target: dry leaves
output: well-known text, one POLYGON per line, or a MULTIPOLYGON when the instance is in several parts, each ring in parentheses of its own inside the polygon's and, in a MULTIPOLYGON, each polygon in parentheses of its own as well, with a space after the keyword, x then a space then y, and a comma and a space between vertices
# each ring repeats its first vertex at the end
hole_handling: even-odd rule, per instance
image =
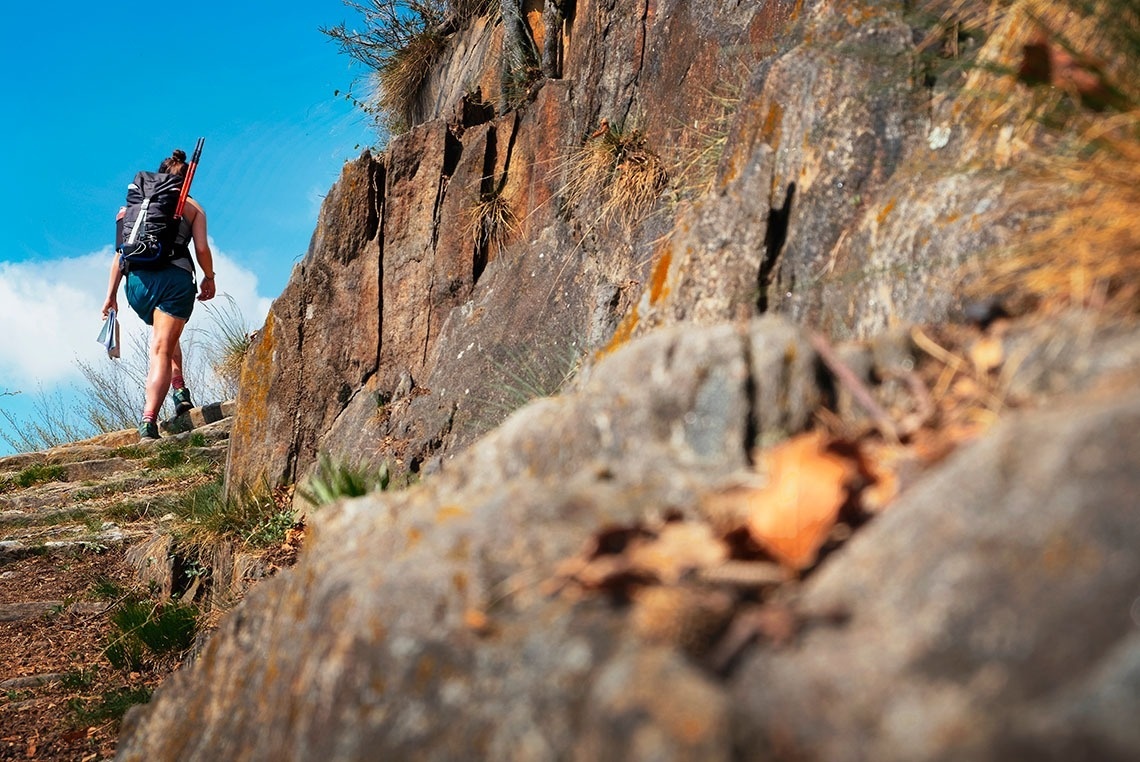
POLYGON ((611 527, 602 530, 594 536, 579 555, 563 563, 558 569, 554 590, 562 590, 570 581, 583 590, 602 590, 622 595, 629 595, 635 586, 658 583, 675 585, 688 573, 719 565, 728 557, 729 548, 724 540, 715 536, 711 527, 703 523, 668 520, 656 527, 642 525, 611 527))
POLYGON ((711 497, 713 513, 742 515, 750 536, 783 565, 798 571, 811 566, 832 529, 860 471, 857 462, 832 450, 824 433, 816 431, 794 437, 761 453, 757 469, 765 478, 763 485, 738 487, 711 497))
MULTIPOLYGON (((600 529, 577 555, 562 563, 544 591, 582 595, 601 593, 631 605, 630 622, 633 631, 648 640, 675 646, 720 672, 728 669, 739 652, 757 638, 778 646, 793 641, 802 623, 790 602, 791 583, 811 572, 823 554, 845 542, 864 521, 886 509, 924 470, 985 429, 1005 403, 1001 390, 1012 363, 1000 324, 987 331, 940 335, 938 341, 916 328, 912 335, 915 365, 900 375, 880 375, 880 381, 894 383, 893 393, 883 394, 844 365, 838 353, 831 352, 826 365, 839 385, 861 395, 861 403, 876 418, 874 427, 856 426, 827 410, 818 417, 819 427, 756 453, 752 471, 727 488, 704 495, 694 509, 700 519, 674 517, 600 529)), ((481 621, 467 623, 478 633, 481 621)))

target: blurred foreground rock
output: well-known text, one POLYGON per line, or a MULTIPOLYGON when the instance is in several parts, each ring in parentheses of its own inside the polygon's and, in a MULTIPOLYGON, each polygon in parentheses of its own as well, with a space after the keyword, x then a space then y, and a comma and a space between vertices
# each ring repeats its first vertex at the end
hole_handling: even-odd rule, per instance
POLYGON ((739 476, 751 445, 774 425, 787 434, 805 426, 821 393, 815 357, 801 332, 778 320, 760 320, 745 329, 727 326, 661 332, 637 341, 600 364, 576 392, 529 405, 415 489, 348 501, 314 514, 309 544, 295 568, 257 587, 223 623, 196 663, 169 678, 150 704, 129 715, 120 749, 122 760, 169 759, 926 759, 1037 756, 1060 759, 1092 747, 1106 760, 1140 753, 1135 727, 1140 579, 1137 457, 1140 452, 1140 406, 1135 363, 1123 363, 1128 393, 1097 392, 1092 379, 1056 366, 1053 375, 1087 390, 1041 411, 1018 413, 925 474, 883 515, 826 559, 798 595, 789 584, 783 597, 800 624, 790 646, 746 648, 723 674, 681 648, 643 638, 629 622, 629 609, 608 597, 552 595, 548 582, 596 531, 672 512, 698 518, 701 498, 739 476))

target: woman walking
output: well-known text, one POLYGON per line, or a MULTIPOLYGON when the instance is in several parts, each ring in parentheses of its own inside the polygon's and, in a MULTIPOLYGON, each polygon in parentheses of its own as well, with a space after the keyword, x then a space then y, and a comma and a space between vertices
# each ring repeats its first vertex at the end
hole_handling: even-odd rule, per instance
MULTIPOLYGON (((120 283, 125 277, 127 302, 144 322, 152 327, 144 407, 138 428, 141 439, 158 439, 157 416, 167 389, 172 388, 176 416, 193 407, 183 377, 180 337, 193 309, 194 300, 207 301, 215 296, 214 267, 208 242, 206 213, 196 201, 186 197, 172 256, 164 265, 156 269, 131 268, 124 274, 117 251, 111 266, 107 298, 103 307, 104 319, 112 308, 118 310, 117 294, 120 283), (195 281, 195 268, 189 245, 191 239, 198 266, 203 270, 200 284, 195 281)), ((159 165, 158 172, 186 177, 188 167, 185 151, 176 150, 159 165)), ((117 225, 121 243, 125 207, 119 210, 117 225)))

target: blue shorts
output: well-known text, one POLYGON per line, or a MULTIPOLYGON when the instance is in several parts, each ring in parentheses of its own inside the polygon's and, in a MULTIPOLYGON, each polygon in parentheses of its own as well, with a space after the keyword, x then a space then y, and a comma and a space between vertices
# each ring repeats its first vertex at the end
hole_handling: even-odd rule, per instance
POLYGON ((126 294, 128 302, 133 309, 147 325, 153 325, 153 311, 157 309, 170 316, 187 321, 191 316, 196 295, 196 289, 193 274, 177 266, 170 266, 157 270, 133 270, 127 274, 126 285, 126 294))

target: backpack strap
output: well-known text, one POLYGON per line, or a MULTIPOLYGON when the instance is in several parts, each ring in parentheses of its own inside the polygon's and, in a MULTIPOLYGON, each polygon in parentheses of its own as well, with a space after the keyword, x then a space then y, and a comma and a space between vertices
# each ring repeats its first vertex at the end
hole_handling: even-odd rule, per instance
POLYGON ((135 243, 139 230, 146 217, 148 208, 152 197, 149 196, 145 198, 140 207, 139 213, 135 221, 126 243, 135 243))

